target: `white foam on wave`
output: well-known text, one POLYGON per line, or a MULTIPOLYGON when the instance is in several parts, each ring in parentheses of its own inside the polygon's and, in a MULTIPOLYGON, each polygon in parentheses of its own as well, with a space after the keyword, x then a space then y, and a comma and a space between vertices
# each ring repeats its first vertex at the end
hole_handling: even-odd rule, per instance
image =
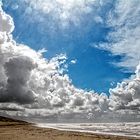
POLYGON ((113 135, 124 136, 135 137, 140 138, 140 122, 136 123, 135 123, 131 122, 133 123, 72 123, 68 124, 56 123, 57 124, 49 123, 41 123, 37 124, 38 127, 49 128, 57 129, 58 130, 71 131, 82 132, 86 132, 96 134, 98 134, 113 135))

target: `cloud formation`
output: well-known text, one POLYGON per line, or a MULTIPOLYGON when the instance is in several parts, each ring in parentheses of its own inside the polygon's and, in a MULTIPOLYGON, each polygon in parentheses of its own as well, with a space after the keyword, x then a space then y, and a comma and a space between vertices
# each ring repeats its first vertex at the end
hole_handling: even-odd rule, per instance
POLYGON ((1 22, 0 27, 0 32, 5 32, 9 34, 10 33, 14 30, 14 24, 12 18, 8 15, 4 13, 1 7, 0 8, 0 13, 1 11, 0 18, 0 24, 1 22))
POLYGON ((29 0, 26 2, 30 5, 30 9, 35 10, 38 12, 40 12, 44 14, 49 14, 53 15, 52 19, 53 18, 60 20, 64 25, 67 21, 68 23, 70 20, 76 24, 78 21, 80 17, 78 16, 77 18, 77 15, 81 15, 83 13, 88 13, 92 11, 91 5, 89 4, 94 3, 95 0, 90 1, 88 0, 84 1, 86 0, 76 0, 78 1, 72 0, 37 0, 37 2, 36 2, 29 0))
MULTIPOLYGON (((134 72, 136 66, 137 66, 140 59, 139 48, 140 44, 139 37, 140 29, 139 16, 140 8, 139 10, 140 5, 138 0, 130 0, 129 2, 126 0, 118 0, 114 1, 110 0, 106 1, 107 0, 75 0, 77 1, 71 0, 38 0, 34 1, 30 0, 17 0, 13 5, 12 1, 11 4, 14 8, 16 3, 23 14, 22 18, 26 19, 28 23, 36 22, 37 27, 38 31, 42 34, 46 33, 46 29, 49 33, 49 35, 53 36, 58 33, 58 30, 63 31, 63 29, 69 29, 70 26, 75 27, 79 34, 84 34, 89 32, 92 30, 96 30, 96 28, 102 29, 110 29, 109 33, 104 35, 107 37, 103 39, 108 41, 105 43, 99 43, 98 48, 103 49, 110 51, 113 55, 122 56, 120 62, 114 62, 115 66, 121 67, 125 71, 134 72), (24 8, 20 8, 21 4, 24 8), (89 25, 86 28, 85 25, 89 25), (96 26, 94 29, 94 25, 96 26)), ((95 42, 93 42, 94 46, 96 46, 95 42)), ((66 34, 66 32, 62 33, 66 34)))
POLYGON ((77 118, 78 120, 87 119, 97 119, 107 114, 111 113, 115 114, 113 110, 119 111, 124 113, 124 110, 128 110, 129 113, 134 112, 135 114, 139 114, 140 108, 140 64, 137 68, 135 78, 125 81, 121 83, 114 89, 110 89, 111 96, 108 98, 106 94, 99 94, 92 91, 86 91, 75 87, 72 82, 67 75, 63 73, 63 68, 61 67, 65 62, 66 56, 62 54, 51 59, 47 61, 42 55, 42 51, 37 52, 26 46, 22 44, 17 44, 13 39, 11 34, 14 28, 13 19, 9 16, 0 8, 0 22, 4 24, 4 29, 2 26, 0 29, 0 113, 5 114, 3 113, 13 116, 32 118, 36 117, 53 119, 62 120, 66 119, 67 120, 77 118))
POLYGON ((38 0, 34 1, 30 0, 20 0, 17 2, 23 5, 26 5, 24 13, 25 16, 32 16, 31 21, 29 22, 33 22, 37 20, 40 24, 44 22, 44 19, 46 22, 46 18, 47 19, 49 26, 53 26, 50 28, 54 28, 54 26, 58 26, 58 23, 59 23, 61 28, 69 27, 67 26, 69 25, 75 25, 75 26, 79 25, 82 20, 83 22, 87 14, 88 15, 92 15, 92 20, 93 20, 98 23, 103 22, 100 16, 93 13, 98 10, 100 4, 101 6, 102 2, 95 0, 55 0, 38 0), (54 24, 56 24, 57 22, 57 25, 54 24))
POLYGON ((30 73, 31 71, 34 67, 34 65, 31 59, 25 56, 20 56, 18 57, 14 57, 9 59, 4 65, 5 73, 7 77, 7 84, 5 88, 5 91, 2 87, 1 99, 0 97, 0 102, 15 102, 23 104, 30 103, 32 103, 34 100, 34 95, 31 89, 29 88, 28 83, 30 77, 30 73))
POLYGON ((140 69, 140 65, 138 65, 136 71, 136 76, 135 78, 128 81, 125 81, 121 83, 118 83, 117 87, 113 89, 110 89, 111 96, 110 97, 110 105, 113 110, 117 110, 124 109, 140 111, 140 72, 139 74, 140 69))
MULTIPOLYGON (((33 115, 37 114, 41 116, 48 116, 52 114, 65 114, 86 113, 84 114, 93 113, 99 113, 107 110, 107 104, 108 100, 107 96, 103 94, 99 95, 93 92, 87 92, 81 89, 76 88, 72 85, 71 81, 67 75, 63 74, 61 67, 62 64, 65 63, 66 57, 65 55, 60 55, 55 57, 50 60, 46 60, 46 59, 42 57, 41 51, 37 52, 33 50, 27 46, 21 44, 17 44, 12 38, 11 31, 13 30, 14 26, 12 18, 8 16, 5 12, 1 10, 0 14, 2 21, 4 18, 4 22, 6 22, 5 26, 9 26, 4 30, 2 27, 0 34, 2 37, 0 47, 0 99, 1 107, 5 108, 5 103, 8 107, 6 108, 11 108, 15 109, 15 105, 17 104, 16 110, 22 110, 19 108, 25 108, 24 115, 33 115)), ((19 115, 22 111, 20 113, 15 115, 19 115)))
POLYGON ((136 66, 138 65, 140 58, 140 38, 139 40, 140 32, 140 15, 139 17, 140 9, 140 5, 139 0, 116 0, 114 6, 114 8, 108 13, 107 20, 107 26, 110 28, 112 28, 112 31, 108 33, 107 39, 109 43, 103 43, 99 45, 99 48, 108 50, 109 51, 114 55, 118 55, 123 56, 123 57, 120 62, 115 63, 117 66, 125 68, 129 71, 134 71, 136 66))

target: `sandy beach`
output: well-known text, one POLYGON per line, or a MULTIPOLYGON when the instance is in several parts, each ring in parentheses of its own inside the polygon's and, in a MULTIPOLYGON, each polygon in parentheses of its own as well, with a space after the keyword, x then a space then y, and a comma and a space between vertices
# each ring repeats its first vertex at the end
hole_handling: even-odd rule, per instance
POLYGON ((62 131, 54 129, 48 128, 40 128, 33 125, 35 124, 31 124, 23 121, 19 121, 3 117, 0 117, 0 140, 37 140, 137 140, 135 139, 140 140, 139 138, 135 138, 120 136, 107 135, 95 134, 86 133, 76 132, 62 131))

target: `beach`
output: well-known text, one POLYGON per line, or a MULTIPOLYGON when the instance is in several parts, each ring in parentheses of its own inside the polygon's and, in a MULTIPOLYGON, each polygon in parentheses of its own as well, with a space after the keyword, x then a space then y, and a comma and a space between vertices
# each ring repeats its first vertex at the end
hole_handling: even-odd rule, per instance
POLYGON ((59 130, 50 128, 44 128, 38 127, 33 124, 22 121, 15 120, 13 119, 9 119, 4 117, 0 117, 0 140, 37 140, 140 140, 140 138, 136 138, 123 136, 99 134, 94 134, 85 132, 64 131, 59 130))

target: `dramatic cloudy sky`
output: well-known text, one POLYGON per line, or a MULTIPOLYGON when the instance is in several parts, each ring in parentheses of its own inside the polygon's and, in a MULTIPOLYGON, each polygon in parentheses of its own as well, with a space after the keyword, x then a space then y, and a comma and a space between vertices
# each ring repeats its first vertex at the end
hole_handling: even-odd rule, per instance
POLYGON ((37 117, 41 118, 45 117, 49 117, 61 120, 73 118, 99 120, 106 120, 112 116, 117 120, 121 119, 132 120, 140 120, 140 68, 139 64, 140 58, 140 4, 139 0, 52 0, 0 0, 2 5, 0 9, 0 108, 2 113, 14 116, 18 116, 30 118, 37 117))

